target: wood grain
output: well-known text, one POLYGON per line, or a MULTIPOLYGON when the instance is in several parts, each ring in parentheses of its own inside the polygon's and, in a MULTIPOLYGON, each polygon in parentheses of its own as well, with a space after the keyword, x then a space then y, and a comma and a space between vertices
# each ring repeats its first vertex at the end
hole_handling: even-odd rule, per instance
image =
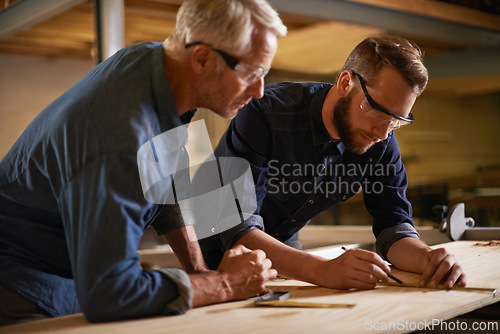
MULTIPOLYGON (((81 314, 13 326, 3 327, 2 330, 8 333, 169 333, 277 333, 356 333, 365 332, 369 326, 384 324, 395 326, 393 332, 408 332, 404 329, 398 329, 396 325, 416 326, 442 319, 449 319, 476 309, 499 301, 500 297, 483 293, 403 288, 399 287, 383 286, 367 291, 328 289, 293 280, 279 279, 268 284, 272 290, 291 291, 293 301, 324 303, 340 303, 357 304, 352 309, 278 308, 266 308, 254 307, 254 299, 215 305, 194 309, 181 316, 159 317, 119 322, 96 324, 89 324, 81 314)), ((457 256, 469 278, 469 286, 500 288, 500 246, 481 246, 473 241, 461 241, 441 245, 457 256)), ((419 275, 394 269, 393 274, 407 282, 418 283, 419 275)), ((370 330, 370 333, 387 332, 387 330, 370 330)))

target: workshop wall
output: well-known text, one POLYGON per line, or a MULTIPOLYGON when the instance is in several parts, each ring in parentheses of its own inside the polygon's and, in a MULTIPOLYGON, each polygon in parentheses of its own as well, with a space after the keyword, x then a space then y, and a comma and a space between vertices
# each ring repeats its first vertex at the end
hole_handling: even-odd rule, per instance
POLYGON ((68 89, 93 68, 92 62, 75 59, 55 59, 39 57, 0 54, 0 159, 3 158, 30 122, 49 104, 68 89))
POLYGON ((500 119, 500 93, 473 96, 455 97, 428 97, 424 95, 415 103, 414 112, 415 120, 414 124, 396 132, 398 140, 407 171, 411 182, 416 183, 423 183, 437 181, 445 178, 450 179, 487 170, 500 169, 500 133, 499 129, 500 119))

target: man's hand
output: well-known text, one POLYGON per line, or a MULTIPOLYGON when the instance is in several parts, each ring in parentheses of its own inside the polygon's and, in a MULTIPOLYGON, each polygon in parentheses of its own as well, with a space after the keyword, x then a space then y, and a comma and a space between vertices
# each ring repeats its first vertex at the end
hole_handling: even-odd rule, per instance
POLYGON ((330 288, 347 289, 351 288, 364 289, 370 289, 375 287, 376 283, 380 280, 386 281, 388 279, 386 273, 390 273, 390 267, 380 256, 373 252, 359 249, 349 250, 336 259, 331 260, 327 260, 323 258, 291 247, 274 238, 263 231, 256 229, 244 235, 238 242, 252 249, 256 249, 260 248, 264 250, 269 258, 273 261, 273 265, 278 271, 281 276, 287 277, 330 288))
POLYGON ((276 278, 278 272, 274 269, 270 269, 272 265, 270 260, 266 258, 266 254, 261 250, 256 250, 252 251, 241 245, 237 245, 225 253, 219 266, 216 271, 223 275, 227 284, 227 293, 229 300, 236 300, 250 297, 266 291, 265 283, 269 280, 276 278))
POLYGON ((444 248, 439 248, 428 252, 426 256, 427 264, 424 269, 422 275, 419 285, 422 286, 428 285, 434 288, 441 282, 443 282, 447 288, 451 288, 453 285, 458 284, 462 286, 466 286, 466 277, 461 267, 457 262, 454 256, 446 251, 444 248))
POLYGON ((439 283, 444 283, 447 288, 449 288, 456 284, 465 286, 467 280, 462 268, 458 263, 454 256, 442 248, 433 250, 423 242, 418 239, 407 237, 397 241, 390 247, 387 255, 390 261, 399 269, 422 274, 419 284, 421 286, 429 285, 431 287, 436 287, 439 283))
POLYGON ((389 280, 387 275, 390 271, 390 267, 380 256, 373 252, 360 249, 350 249, 340 256, 323 264, 323 272, 321 276, 321 285, 327 287, 345 289, 353 288, 360 289, 370 289, 374 288, 379 280, 385 281, 389 280))
POLYGON ((227 301, 236 300, 252 297, 267 291, 265 284, 268 280, 276 278, 277 274, 276 270, 271 268, 271 262, 262 250, 256 250, 252 251, 241 245, 237 245, 225 253, 217 270, 206 274, 190 275, 192 290, 193 288, 193 299, 192 303, 194 307, 227 301))

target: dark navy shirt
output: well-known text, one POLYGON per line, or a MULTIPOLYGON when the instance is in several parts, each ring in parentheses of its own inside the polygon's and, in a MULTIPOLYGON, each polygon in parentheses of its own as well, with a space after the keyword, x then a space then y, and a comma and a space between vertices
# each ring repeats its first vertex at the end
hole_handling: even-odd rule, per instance
POLYGON ((185 273, 172 270, 149 271, 141 269, 137 248, 142 233, 159 211, 159 206, 146 201, 142 193, 137 164, 137 150, 146 142, 157 135, 188 122, 194 113, 186 113, 181 119, 178 115, 163 64, 163 47, 161 43, 141 43, 122 50, 98 66, 40 113, 24 132, 0 164, 0 282, 55 316, 83 311, 89 320, 110 320, 179 312, 183 312, 190 306, 189 279, 185 273))
POLYGON ((373 232, 377 239, 377 251, 384 257, 392 243, 403 237, 418 237, 412 218, 411 205, 406 197, 407 179, 395 135, 391 132, 387 139, 376 144, 365 153, 360 155, 349 152, 341 141, 332 140, 324 125, 321 114, 324 100, 331 85, 324 83, 280 83, 266 86, 264 98, 252 102, 242 109, 231 123, 215 151, 216 156, 240 157, 249 161, 256 186, 257 208, 255 214, 238 226, 221 234, 200 241, 207 264, 211 267, 216 267, 223 253, 245 234, 255 229, 259 229, 286 243, 293 241, 299 230, 307 224, 312 217, 325 210, 352 197, 362 188, 366 208, 373 217, 373 232))

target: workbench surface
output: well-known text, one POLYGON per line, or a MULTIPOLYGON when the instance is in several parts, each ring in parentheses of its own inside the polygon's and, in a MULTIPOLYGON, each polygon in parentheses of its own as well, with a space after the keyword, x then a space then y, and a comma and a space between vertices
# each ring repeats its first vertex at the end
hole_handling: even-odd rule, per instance
MULTIPOLYGON (((386 286, 380 286, 370 291, 340 290, 326 289, 296 280, 278 279, 268 284, 272 290, 291 291, 293 300, 313 302, 356 304, 354 308, 311 308, 255 307, 253 299, 214 305, 193 309, 181 316, 165 316, 118 322, 91 324, 80 314, 0 328, 1 333, 162 333, 299 333, 363 333, 412 332, 426 325, 458 316, 490 304, 500 301, 500 296, 485 292, 435 290, 386 286)), ((467 274, 469 287, 484 287, 500 289, 500 247, 484 241, 459 241, 439 245, 446 248, 456 256, 467 274)), ((393 269, 391 273, 406 283, 418 283, 419 275, 393 269)))

